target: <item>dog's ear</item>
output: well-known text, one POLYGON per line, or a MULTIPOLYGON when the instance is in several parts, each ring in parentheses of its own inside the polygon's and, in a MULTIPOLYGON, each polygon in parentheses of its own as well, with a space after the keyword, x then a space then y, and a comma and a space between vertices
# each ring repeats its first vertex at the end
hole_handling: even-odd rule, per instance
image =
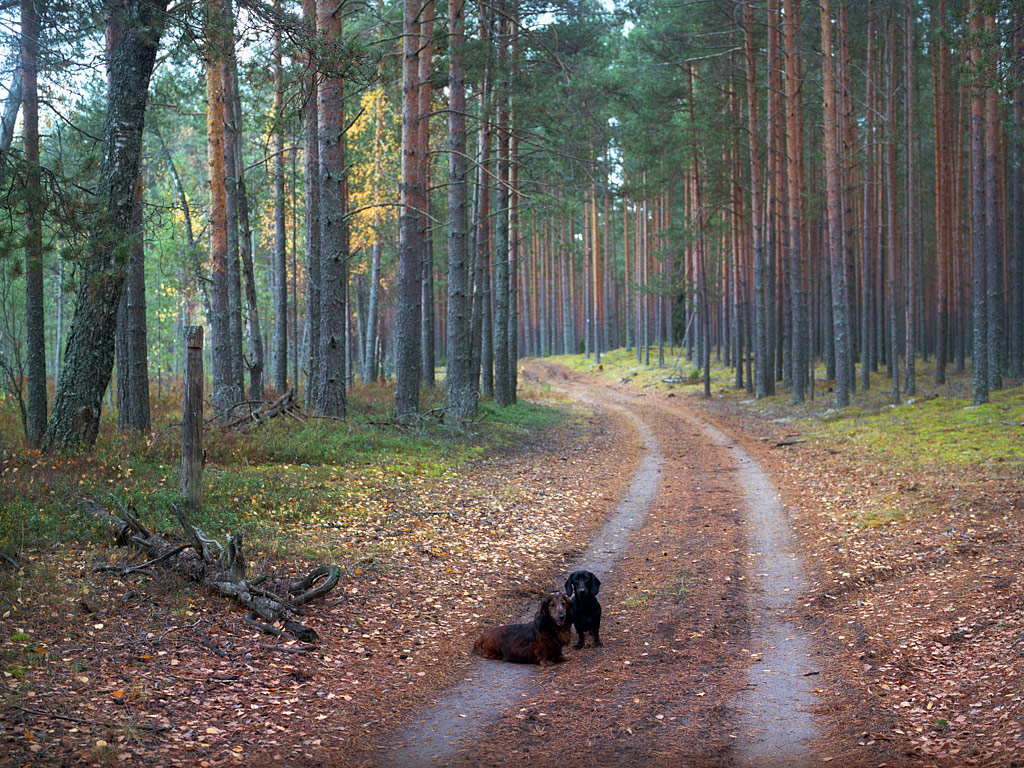
POLYGON ((601 584, 599 578, 595 575, 591 575, 592 581, 592 593, 596 596, 599 592, 601 584))
POLYGON ((565 592, 567 596, 571 597, 573 593, 573 583, 571 575, 570 577, 566 579, 564 587, 565 592))
POLYGON ((535 615, 534 620, 539 622, 544 619, 545 615, 548 613, 551 600, 551 596, 546 594, 539 604, 535 615))

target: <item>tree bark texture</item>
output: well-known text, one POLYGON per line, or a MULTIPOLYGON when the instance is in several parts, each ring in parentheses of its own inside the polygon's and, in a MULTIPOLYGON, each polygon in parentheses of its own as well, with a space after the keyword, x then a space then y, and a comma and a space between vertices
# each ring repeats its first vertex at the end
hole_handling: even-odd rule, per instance
POLYGON ((203 326, 191 326, 185 329, 184 338, 185 348, 182 420, 180 486, 180 497, 187 510, 200 510, 202 502, 203 455, 202 442, 203 418, 203 326))
MULTIPOLYGON (((274 193, 274 233, 273 256, 275 328, 274 335, 274 389, 279 392, 287 390, 288 363, 287 261, 285 215, 284 144, 283 105, 284 99, 281 37, 281 29, 275 29, 274 36, 273 70, 274 86, 273 104, 274 126, 274 152, 273 171, 274 193)), ((281 0, 275 0, 278 7, 281 0)))
POLYGON ((117 313, 123 285, 135 205, 134 188, 137 181, 148 88, 166 15, 165 0, 118 0, 112 3, 112 13, 121 15, 124 30, 111 52, 108 72, 107 109, 98 189, 103 208, 86 256, 79 264, 79 287, 63 365, 54 402, 54 411, 47 430, 45 445, 72 447, 82 442, 92 446, 97 436, 102 399, 110 380, 113 363, 117 313), (90 418, 83 418, 83 409, 90 418))
MULTIPOLYGON (((320 353, 319 395, 316 410, 323 416, 345 417, 346 410, 346 369, 347 337, 345 331, 348 236, 345 154, 343 84, 340 77, 328 76, 320 84, 318 94, 319 100, 318 127, 319 131, 321 256, 320 353)), ((318 30, 326 39, 340 43, 342 36, 342 8, 329 0, 319 0, 317 8, 318 30)))
POLYGON ((850 401, 849 382, 849 325, 846 272, 843 255, 842 240, 842 218, 836 101, 836 84, 833 61, 831 10, 829 0, 822 0, 820 7, 820 17, 823 60, 823 84, 824 138, 825 150, 828 222, 828 249, 831 268, 833 321, 833 331, 835 342, 836 372, 835 403, 837 407, 847 407, 850 401))
POLYGON ((145 283, 145 258, 143 212, 144 196, 143 181, 140 174, 136 187, 136 199, 133 231, 126 278, 118 315, 118 328, 116 346, 118 423, 119 429, 136 431, 145 434, 150 431, 150 412, 145 283))
POLYGON ((210 241, 211 326, 213 399, 215 415, 221 421, 226 420, 230 406, 236 401, 231 353, 231 332, 229 294, 229 268, 226 171, 226 145, 224 111, 225 91, 221 64, 225 42, 226 9, 223 0, 212 0, 207 7, 206 93, 207 101, 207 125, 210 201, 209 223, 210 241))
POLYGON ((766 261, 763 238, 764 221, 763 184, 760 152, 756 55, 757 49, 754 38, 753 1, 747 0, 743 8, 743 21, 745 41, 746 76, 748 111, 748 129, 751 176, 751 210, 753 237, 754 283, 754 316, 753 321, 755 396, 761 399, 769 394, 768 379, 771 375, 767 362, 768 337, 766 323, 766 261))
MULTIPOLYGON (((982 86, 976 82, 970 89, 971 220, 973 273, 972 278, 973 330, 972 360, 973 368, 973 401, 976 406, 989 401, 987 278, 988 261, 987 238, 987 202, 984 109, 985 94, 982 86)), ((983 24, 976 3, 972 3, 970 26, 976 36, 983 24)), ((975 77, 979 77, 978 68, 983 55, 976 41, 970 51, 975 77)))
POLYGON ((230 0, 224 0, 227 11, 223 56, 221 64, 224 87, 224 102, 223 106, 225 167, 225 212, 227 228, 228 268, 228 303, 232 390, 233 403, 244 401, 244 373, 241 307, 242 298, 241 279, 242 270, 239 249, 238 190, 241 131, 240 121, 235 114, 236 68, 234 30, 234 16, 230 0))
POLYGON ((509 139, 508 106, 509 93, 507 52, 509 39, 509 23, 503 16, 498 22, 498 79, 496 91, 497 168, 496 215, 494 233, 494 308, 493 328, 494 394, 496 404, 503 407, 511 404, 509 373, 509 195, 508 189, 509 173, 509 139))
POLYGON ((418 65, 419 69, 419 88, 418 107, 419 117, 417 142, 422 153, 419 169, 421 175, 422 197, 419 204, 423 259, 421 280, 420 319, 420 375, 423 386, 434 387, 436 362, 435 347, 436 339, 435 316, 433 238, 431 232, 430 209, 430 151, 431 77, 434 46, 434 0, 426 0, 423 6, 421 25, 421 42, 418 65))
MULTIPOLYGON (((996 61, 989 61, 986 73, 986 89, 984 110, 985 144, 986 217, 987 223, 986 248, 988 387, 990 391, 1001 389, 1006 343, 1006 329, 1004 323, 1004 307, 1002 242, 1003 220, 999 206, 1002 186, 1002 167, 999 144, 1000 120, 997 89, 996 61)), ((994 15, 987 12, 982 23, 986 32, 993 40, 997 39, 994 15)), ((990 56, 998 56, 994 50, 990 56)))
POLYGON ((421 169, 424 160, 424 148, 420 146, 419 122, 421 118, 419 94, 421 32, 420 16, 421 0, 405 0, 403 8, 403 58, 401 192, 401 209, 399 227, 398 301, 396 348, 396 416, 401 421, 408 421, 418 413, 420 376, 420 313, 423 242, 420 213, 417 209, 424 197, 421 169))
MULTIPOLYGON (((306 312, 308 355, 307 362, 307 407, 315 408, 319 392, 320 358, 320 287, 321 281, 320 266, 321 262, 320 231, 320 179, 318 105, 318 92, 317 79, 310 60, 309 67, 310 73, 303 78, 304 158, 305 249, 306 255, 306 312)), ((318 34, 316 0, 303 0, 303 17, 307 34, 314 38, 318 34)))
POLYGON ((449 66, 449 217, 448 300, 446 354, 447 411, 449 423, 456 424, 472 418, 476 413, 478 397, 475 382, 472 375, 471 301, 468 204, 465 75, 463 64, 465 37, 464 0, 448 0, 449 66))
POLYGON ((39 11, 43 0, 21 0, 21 79, 24 103, 22 132, 23 154, 25 165, 25 266, 26 288, 25 318, 26 352, 27 436, 30 447, 38 447, 42 442, 46 431, 48 402, 45 339, 45 318, 43 272, 43 230, 44 200, 41 177, 37 76, 38 66, 40 26, 39 11))
POLYGON ((803 124, 801 87, 802 71, 797 39, 801 23, 801 4, 799 0, 785 0, 785 62, 786 66, 785 91, 787 133, 788 231, 790 255, 790 298, 792 306, 792 398, 795 403, 803 403, 806 398, 809 343, 807 309, 804 290, 805 256, 802 244, 803 222, 803 124))

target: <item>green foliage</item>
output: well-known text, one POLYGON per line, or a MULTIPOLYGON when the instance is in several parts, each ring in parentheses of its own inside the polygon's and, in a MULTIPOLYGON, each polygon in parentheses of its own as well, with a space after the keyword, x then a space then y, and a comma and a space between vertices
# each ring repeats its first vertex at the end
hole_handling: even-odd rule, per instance
POLYGON ((905 460, 909 457, 922 464, 1018 463, 1024 461, 1024 443, 1020 438, 1020 425, 1024 423, 1024 396, 1019 389, 991 392, 989 404, 973 407, 969 398, 945 397, 912 400, 899 407, 838 420, 832 423, 830 431, 834 438, 845 441, 875 455, 905 460))
MULTIPOLYGON (((285 417, 252 428, 249 434, 218 430, 208 431, 205 440, 204 505, 193 521, 213 537, 241 530, 265 552, 287 552, 311 557, 332 555, 309 532, 311 528, 346 527, 356 521, 376 520, 401 510, 436 478, 451 476, 486 451, 522 439, 523 432, 547 428, 564 418, 562 411, 525 402, 503 409, 484 403, 481 420, 458 434, 440 424, 427 422, 413 430, 389 425, 386 410, 394 406, 389 385, 357 388, 352 419, 345 422, 311 419, 301 424, 285 417)), ((150 440, 121 433, 106 422, 93 452, 72 457, 25 457, 7 460, 0 468, 0 551, 11 552, 76 540, 109 541, 109 526, 82 513, 77 499, 90 498, 110 508, 115 500, 137 511, 145 523, 157 530, 172 531, 178 528, 170 507, 178 501, 178 450, 173 433, 150 440)), ((173 394, 157 404, 154 423, 166 423, 177 397, 173 394)), ((358 558, 373 557, 372 547, 360 551, 358 558)))

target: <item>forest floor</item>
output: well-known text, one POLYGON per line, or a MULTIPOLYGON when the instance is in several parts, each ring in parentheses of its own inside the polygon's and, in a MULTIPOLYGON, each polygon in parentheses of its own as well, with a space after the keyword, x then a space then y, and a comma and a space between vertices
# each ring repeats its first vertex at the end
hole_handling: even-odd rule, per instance
MULTIPOLYGON (((601 398, 631 403, 653 429, 663 455, 672 459, 646 521, 617 559, 604 603, 603 648, 568 649, 566 664, 533 672, 518 701, 451 754, 452 765, 733 765, 740 759, 735 746, 744 715, 738 706, 758 658, 750 649, 752 621, 742 497, 728 481, 729 457, 701 439, 697 423, 708 420, 757 460, 778 487, 806 566, 807 585, 793 616, 809 634, 818 739, 809 746, 816 762, 845 766, 1024 765, 1024 541, 1021 462, 903 461, 864 452, 858 442, 723 395, 704 401, 680 388, 647 385, 629 377, 607 379, 534 366, 532 375, 592 396, 594 409, 569 400, 544 381, 524 382, 524 390, 563 411, 562 422, 468 463, 458 472, 423 480, 414 497, 383 482, 367 492, 383 498, 382 513, 307 530, 316 552, 360 551, 337 589, 305 612, 322 639, 315 654, 255 633, 226 606, 161 573, 118 578, 93 572, 93 566, 119 562, 125 553, 99 546, 27 550, 19 573, 3 570, 3 699, 0 703, 0 765, 373 766, 413 716, 463 679, 475 664, 471 643, 482 627, 517 619, 544 593, 557 589, 624 492, 644 452, 635 424, 619 409, 601 406, 601 398)), ((1019 442, 1020 420, 1007 408, 1005 429, 1019 442)))

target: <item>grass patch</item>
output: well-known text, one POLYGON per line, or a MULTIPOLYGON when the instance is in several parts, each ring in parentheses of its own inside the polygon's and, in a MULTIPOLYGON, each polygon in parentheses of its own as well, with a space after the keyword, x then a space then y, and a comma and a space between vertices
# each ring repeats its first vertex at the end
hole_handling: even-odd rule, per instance
MULTIPOLYGON (((869 459, 925 468, 986 464, 1019 468, 1024 460, 1024 395, 1019 382, 1006 381, 1004 389, 990 393, 990 403, 975 408, 971 402, 970 372, 959 373, 947 368, 947 384, 934 385, 934 364, 918 360, 917 365, 917 392, 913 398, 902 394, 900 406, 892 406, 891 382, 883 371, 871 375, 869 389, 862 389, 858 371, 858 387, 848 408, 835 409, 831 385, 821 364, 814 372, 814 397, 801 404, 792 404, 792 392, 778 383, 777 394, 759 399, 734 387, 734 370, 713 364, 711 375, 713 399, 724 400, 770 420, 791 424, 794 430, 863 455, 869 459)), ((675 357, 666 357, 666 367, 646 367, 637 362, 636 353, 618 349, 603 354, 600 366, 580 355, 566 355, 554 360, 574 369, 598 374, 610 379, 660 391, 674 391, 702 396, 703 388, 700 372, 683 359, 674 369, 675 357)))
MULTIPOLYGON (((304 423, 283 417, 253 428, 249 433, 211 429, 204 435, 205 460, 203 510, 193 521, 213 537, 241 530, 262 553, 315 560, 338 560, 338 553, 307 532, 312 528, 342 528, 369 520, 386 520, 422 499, 431 481, 451 475, 490 450, 522 440, 527 434, 565 421, 567 409, 523 401, 504 409, 482 401, 477 421, 455 431, 441 421, 444 392, 440 387, 422 392, 420 421, 410 426, 393 425, 394 387, 392 382, 356 386, 349 396, 349 419, 337 421, 310 418, 304 423)), ((153 405, 154 436, 123 435, 116 430, 116 414, 105 413, 98 443, 91 451, 68 455, 42 455, 22 448, 17 420, 4 418, 0 446, 6 446, 0 466, 0 551, 15 558, 24 550, 77 542, 106 542, 110 528, 79 510, 79 499, 90 498, 110 508, 113 497, 136 509, 145 523, 162 532, 178 529, 170 505, 178 500, 180 393, 170 391, 153 405)), ((0 589, 8 590, 21 579, 7 571, 0 589)))
POLYGON ((885 508, 878 510, 868 510, 856 515, 853 524, 860 528, 870 528, 882 526, 889 524, 902 522, 908 519, 911 514, 909 510, 900 508, 885 508))

